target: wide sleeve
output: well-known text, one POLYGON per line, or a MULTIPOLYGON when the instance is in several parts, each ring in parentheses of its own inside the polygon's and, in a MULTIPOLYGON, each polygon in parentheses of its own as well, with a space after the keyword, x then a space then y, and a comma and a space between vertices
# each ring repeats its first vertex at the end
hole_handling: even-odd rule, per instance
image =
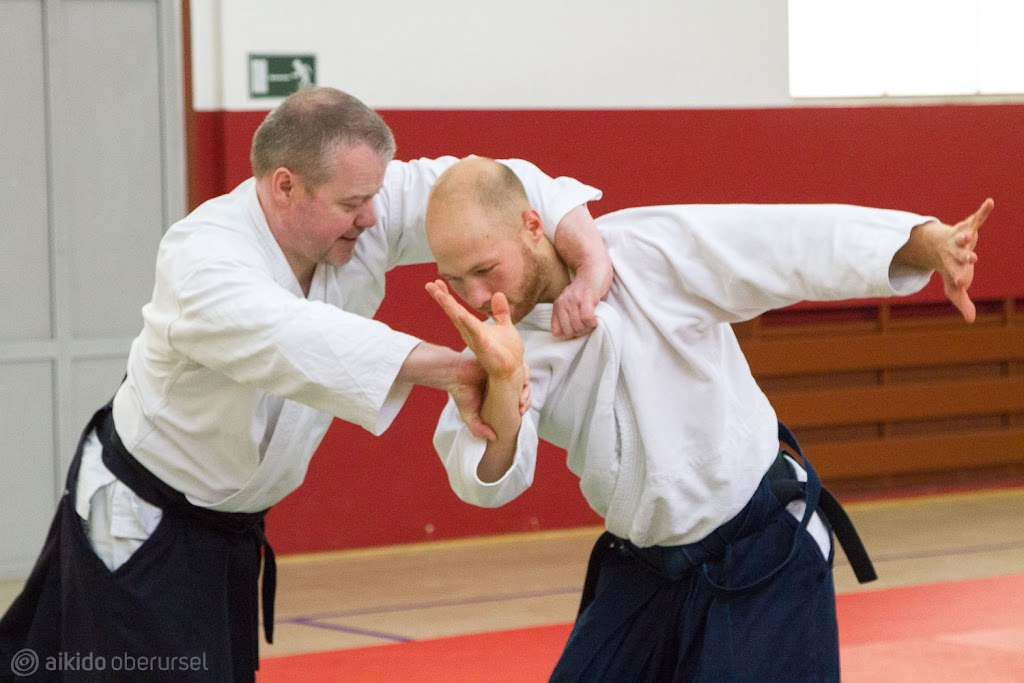
MULTIPOLYGON (((386 268, 433 261, 425 235, 425 214, 430 191, 439 176, 459 159, 451 155, 434 159, 420 159, 406 162, 393 160, 387 168, 384 185, 374 200, 378 219, 376 227, 363 235, 360 239, 377 240, 387 255, 386 268)), ((558 224, 565 215, 574 208, 601 197, 601 192, 574 179, 566 177, 552 178, 530 162, 516 159, 500 160, 512 169, 523 184, 531 204, 541 216, 547 233, 552 240, 558 224)))
POLYGON ((550 177, 530 162, 517 159, 506 159, 499 161, 514 172, 523 185, 532 208, 536 210, 542 219, 545 233, 553 243, 557 228, 563 217, 573 209, 589 202, 599 200, 602 196, 601 191, 570 177, 562 176, 555 178, 550 177))
POLYGON ((911 213, 842 205, 696 205, 655 207, 622 211, 597 219, 609 245, 618 278, 634 299, 654 302, 677 320, 689 319, 698 324, 741 321, 800 301, 831 301, 904 295, 916 292, 927 284, 932 272, 893 267, 894 254, 907 242, 912 228, 932 219, 911 213))
POLYGON ((208 240, 180 251, 176 266, 178 270, 146 312, 148 321, 176 352, 241 384, 258 387, 271 394, 301 403, 361 426, 376 434, 385 429, 407 394, 396 396, 392 385, 406 357, 421 340, 393 330, 383 324, 323 303, 296 296, 278 285, 260 263, 260 255, 233 242, 234 250, 210 245, 208 240))
POLYGON ((531 486, 534 477, 538 444, 537 426, 538 414, 535 408, 523 415, 516 452, 512 465, 502 478, 492 483, 482 482, 477 475, 477 469, 486 449, 486 440, 473 435, 462 420, 451 398, 441 414, 433 439, 433 444, 447 472, 450 486, 461 500, 480 507, 491 508, 502 506, 513 500, 531 486))

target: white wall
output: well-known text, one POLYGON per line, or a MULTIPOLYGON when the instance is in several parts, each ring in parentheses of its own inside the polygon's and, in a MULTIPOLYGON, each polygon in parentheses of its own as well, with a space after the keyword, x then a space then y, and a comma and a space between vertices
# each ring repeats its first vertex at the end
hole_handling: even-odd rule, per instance
POLYGON ((197 110, 264 110, 276 101, 248 98, 247 54, 316 54, 319 83, 350 91, 375 108, 678 108, 775 106, 789 104, 786 0, 440 0, 381 0, 373 3, 326 0, 192 0, 194 105, 197 110))

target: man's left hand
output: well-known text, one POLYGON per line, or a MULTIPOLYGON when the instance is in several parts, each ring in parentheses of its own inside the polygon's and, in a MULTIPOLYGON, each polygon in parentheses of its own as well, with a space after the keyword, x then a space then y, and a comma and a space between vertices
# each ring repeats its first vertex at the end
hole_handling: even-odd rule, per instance
POLYGON ((560 257, 575 274, 574 279, 554 301, 552 320, 552 333, 556 338, 569 339, 585 335, 598 325, 595 310, 598 303, 609 291, 613 277, 613 268, 604 242, 588 209, 583 205, 572 210, 559 222, 555 236, 555 245, 560 257))
POLYGON ((552 333, 556 338, 570 339, 584 335, 593 330, 597 324, 595 309, 602 295, 597 294, 593 285, 582 278, 576 277, 554 302, 552 318, 552 333))

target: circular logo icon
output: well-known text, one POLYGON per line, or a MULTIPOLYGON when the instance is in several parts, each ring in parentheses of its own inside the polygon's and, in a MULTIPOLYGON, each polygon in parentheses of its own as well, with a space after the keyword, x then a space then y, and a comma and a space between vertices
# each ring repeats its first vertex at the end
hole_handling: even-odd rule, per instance
POLYGON ((39 659, 37 653, 31 649, 26 648, 16 652, 11 661, 11 672, 18 676, 29 676, 35 673, 39 665, 39 659))

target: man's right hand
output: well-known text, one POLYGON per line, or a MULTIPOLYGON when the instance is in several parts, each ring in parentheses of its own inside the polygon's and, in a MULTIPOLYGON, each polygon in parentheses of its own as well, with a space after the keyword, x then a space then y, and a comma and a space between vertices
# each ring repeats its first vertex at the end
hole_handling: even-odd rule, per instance
POLYGON ((454 383, 446 388, 453 400, 463 421, 476 437, 491 440, 497 438, 494 430, 484 422, 481 416, 481 410, 487 386, 487 375, 482 366, 473 357, 465 356, 457 365, 454 383))
POLYGON ((491 301, 491 312, 496 325, 486 325, 462 306, 448 291, 446 283, 441 279, 426 285, 427 291, 441 307, 453 323, 463 339, 490 377, 497 379, 506 379, 523 370, 523 346, 522 339, 512 323, 509 306, 504 294, 496 293, 491 301))
MULTIPOLYGON (((514 451, 514 442, 509 441, 518 431, 522 417, 529 408, 530 394, 528 369, 523 360, 524 349, 522 339, 512 323, 509 305, 504 295, 499 292, 492 297, 491 310, 495 325, 486 324, 473 315, 450 294, 443 280, 426 284, 426 289, 449 317, 486 374, 486 383, 481 393, 466 394, 462 397, 452 394, 461 415, 472 431, 480 436, 466 417, 477 417, 486 429, 493 428, 494 436, 485 437, 492 443, 501 440, 505 447, 493 474, 497 476, 507 470, 509 459, 514 451)), ((485 458, 484 467, 491 462, 489 458, 485 458)))

